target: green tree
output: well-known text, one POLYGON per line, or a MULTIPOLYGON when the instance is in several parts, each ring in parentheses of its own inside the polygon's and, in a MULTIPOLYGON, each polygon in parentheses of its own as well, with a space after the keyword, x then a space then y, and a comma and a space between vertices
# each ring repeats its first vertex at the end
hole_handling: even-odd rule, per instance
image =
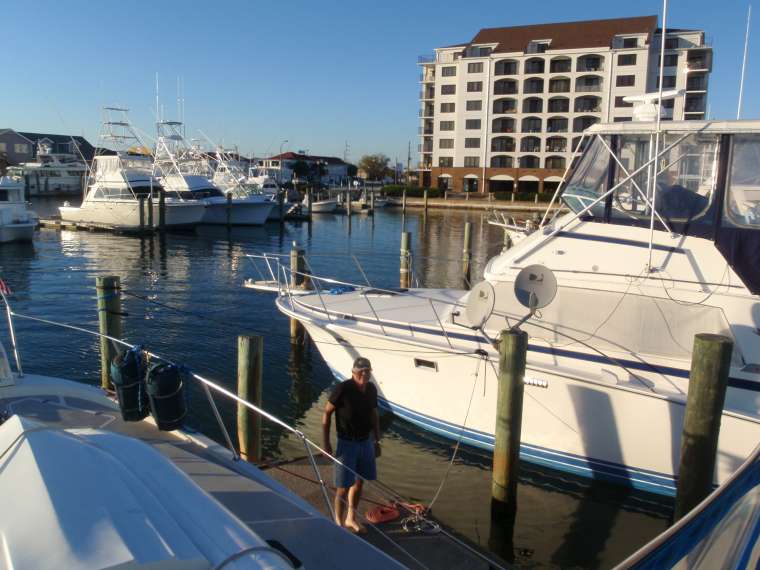
POLYGON ((357 175, 358 169, 355 165, 351 164, 347 164, 347 176, 351 177, 355 177, 357 175))
POLYGON ((302 160, 298 160, 292 165, 291 169, 297 179, 301 180, 309 176, 311 170, 309 166, 306 162, 302 160))
POLYGON ((383 178, 388 169, 388 166, 390 159, 382 153, 362 156, 357 167, 365 172, 369 180, 379 180, 383 178))

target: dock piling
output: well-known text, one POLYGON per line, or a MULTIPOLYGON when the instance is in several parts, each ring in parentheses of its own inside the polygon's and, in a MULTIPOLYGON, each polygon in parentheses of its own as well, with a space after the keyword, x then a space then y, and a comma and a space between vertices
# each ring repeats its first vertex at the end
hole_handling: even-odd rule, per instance
MULTIPOLYGON (((260 407, 262 403, 263 365, 263 337, 258 336, 239 335, 237 346, 238 359, 237 370, 237 396, 255 405, 260 407)), ((254 463, 260 462, 262 457, 261 440, 261 416, 238 402, 237 409, 237 424, 239 449, 240 455, 248 461, 254 463)))
POLYGON ((410 286, 410 257, 411 233, 407 231, 402 231, 401 237, 400 258, 400 287, 407 290, 410 286))
POLYGON ((470 289, 471 285, 471 248, 472 226, 472 222, 466 222, 464 228, 464 242, 462 256, 462 261, 463 281, 465 289, 470 289))
POLYGON ((524 387, 524 379, 528 341, 528 335, 525 331, 509 329, 501 332, 499 343, 499 372, 492 482, 492 500, 516 507, 518 473, 524 387))
POLYGON ((140 196, 138 200, 139 214, 139 229, 141 233, 145 230, 145 196, 140 196))
POLYGON ((428 191, 427 187, 424 191, 423 195, 424 213, 425 214, 427 214, 428 204, 428 191))
POLYGON ((406 213, 406 198, 407 192, 405 187, 402 191, 402 213, 406 213))
POLYGON ((374 216, 375 206, 375 193, 374 189, 370 191, 370 206, 369 204, 370 210, 370 214, 374 216))
POLYGON ((346 214, 350 217, 352 213, 351 197, 351 193, 348 189, 346 192, 346 214))
POLYGON ((149 195, 147 198, 147 206, 148 210, 147 217, 147 223, 151 233, 154 229, 154 219, 153 202, 153 198, 149 195))
POLYGON ((226 226, 228 230, 231 228, 232 204, 232 194, 227 192, 226 199, 226 205, 225 209, 226 213, 226 226))
POLYGON ((313 194, 313 190, 310 186, 307 191, 307 198, 308 206, 307 211, 308 221, 311 222, 312 218, 312 214, 313 194))
POLYGON ((158 211, 159 219, 159 229, 161 232, 165 231, 166 223, 166 211, 165 192, 162 188, 159 191, 159 213, 158 211))
POLYGON ((279 222, 281 225, 284 224, 284 202, 285 196, 284 191, 281 187, 278 192, 277 201, 278 199, 279 222))
POLYGON ((675 517, 676 521, 684 516, 711 492, 721 420, 729 374, 733 342, 729 337, 713 334, 696 334, 694 340, 686 406, 681 441, 680 463, 677 487, 675 517))
MULTIPOLYGON (((100 334, 115 338, 121 338, 122 332, 120 293, 120 278, 116 276, 96 277, 96 290, 99 330, 100 334)), ((110 374, 110 364, 118 352, 116 345, 104 336, 100 336, 101 386, 104 390, 113 390, 112 380, 110 374)))

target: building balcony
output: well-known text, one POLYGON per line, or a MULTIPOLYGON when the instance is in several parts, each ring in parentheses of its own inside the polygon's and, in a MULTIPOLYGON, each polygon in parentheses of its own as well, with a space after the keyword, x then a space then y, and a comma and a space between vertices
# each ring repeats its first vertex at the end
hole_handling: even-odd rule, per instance
POLYGON ((433 135, 433 128, 431 127, 422 127, 421 125, 418 129, 418 134, 423 135, 429 135, 427 136, 433 135))
POLYGON ((546 150, 548 152, 554 152, 563 153, 567 151, 567 147, 566 144, 555 144, 547 143, 546 150))
POLYGON ((418 56, 417 61, 418 64, 425 64, 434 63, 436 62, 436 58, 435 54, 429 55, 431 54, 426 54, 428 55, 422 55, 418 56))
POLYGON ((602 88, 601 84, 583 84, 576 86, 576 92, 583 93, 597 92, 601 92, 602 88))
POLYGON ((707 91, 707 79, 703 76, 701 77, 690 77, 687 79, 686 90, 689 91, 707 91))
POLYGON ((559 58, 553 59, 550 63, 550 73, 570 73, 572 68, 572 61, 568 58, 559 58))

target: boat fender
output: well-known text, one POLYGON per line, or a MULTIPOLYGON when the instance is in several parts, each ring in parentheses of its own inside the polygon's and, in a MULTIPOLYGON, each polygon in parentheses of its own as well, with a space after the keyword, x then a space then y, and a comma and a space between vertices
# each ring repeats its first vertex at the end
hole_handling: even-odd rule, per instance
POLYGON ((114 386, 123 421, 140 421, 149 414, 149 405, 147 393, 145 387, 145 378, 146 364, 142 348, 138 346, 120 353, 113 358, 110 367, 112 381, 114 386))
POLYGON ((184 380, 186 373, 182 368, 174 364, 164 363, 155 363, 149 367, 146 379, 146 389, 150 404, 151 413, 159 429, 163 431, 170 431, 180 428, 187 414, 187 407, 185 399, 184 380))

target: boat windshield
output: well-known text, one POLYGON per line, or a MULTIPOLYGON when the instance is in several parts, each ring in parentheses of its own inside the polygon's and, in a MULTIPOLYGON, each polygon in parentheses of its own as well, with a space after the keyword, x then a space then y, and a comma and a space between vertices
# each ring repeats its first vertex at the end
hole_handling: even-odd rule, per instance
POLYGON ((168 195, 184 200, 196 200, 214 197, 226 197, 219 189, 208 187, 210 188, 203 188, 191 190, 179 190, 167 192, 168 195))
POLYGON ((731 225, 756 229, 760 228, 760 135, 756 134, 746 135, 734 135, 731 156, 731 163, 723 219, 731 225))
POLYGON ((633 225, 648 225, 651 214, 651 204, 654 203, 656 212, 674 231, 682 232, 686 226, 712 225, 713 217, 708 215, 715 195, 719 147, 719 135, 696 133, 690 134, 665 132, 661 136, 656 176, 653 164, 647 165, 654 153, 655 133, 633 133, 605 137, 603 142, 599 136, 589 146, 567 184, 562 200, 577 214, 598 199, 611 188, 615 187, 613 193, 593 206, 586 214, 591 219, 633 225), (617 161, 613 158, 604 143, 614 150, 617 161))

